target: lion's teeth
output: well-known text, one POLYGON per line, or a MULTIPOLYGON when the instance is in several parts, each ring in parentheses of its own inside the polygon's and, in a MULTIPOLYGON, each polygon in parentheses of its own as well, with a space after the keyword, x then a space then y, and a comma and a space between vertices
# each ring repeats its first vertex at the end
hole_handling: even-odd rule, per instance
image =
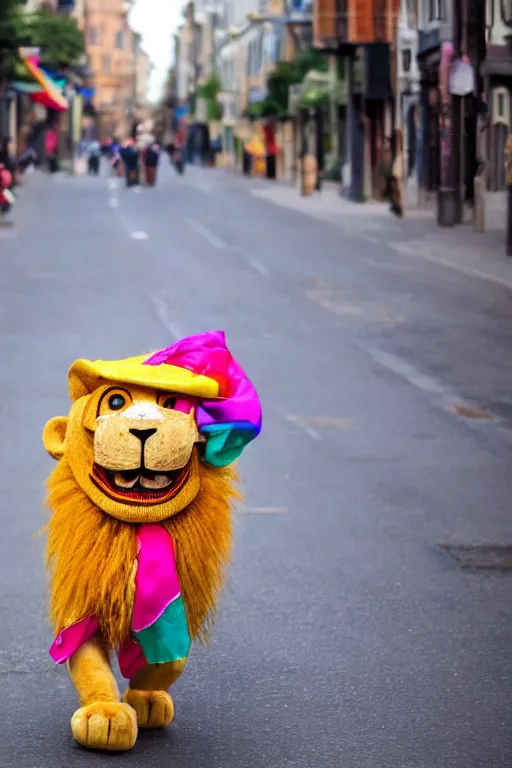
POLYGON ((129 489, 133 488, 136 484, 139 478, 137 475, 132 479, 128 479, 124 477, 122 473, 116 473, 114 477, 115 482, 118 487, 129 489))
POLYGON ((141 475, 140 482, 142 486, 148 489, 155 490, 159 490, 163 489, 169 485, 171 481, 169 476, 165 474, 159 474, 152 477, 148 477, 141 475))

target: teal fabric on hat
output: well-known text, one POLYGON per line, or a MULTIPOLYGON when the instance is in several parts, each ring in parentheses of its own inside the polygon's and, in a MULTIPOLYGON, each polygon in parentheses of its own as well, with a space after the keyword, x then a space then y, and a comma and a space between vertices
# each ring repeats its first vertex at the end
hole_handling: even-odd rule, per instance
POLYGON ((224 467, 234 462, 241 454, 246 445, 254 438, 254 429, 253 425, 244 423, 233 424, 214 424, 206 426, 201 429, 201 433, 205 435, 207 439, 205 450, 205 461, 216 467, 224 467))
POLYGON ((189 652, 191 643, 186 618, 185 609, 182 597, 180 596, 171 602, 157 621, 149 627, 139 632, 134 633, 137 642, 141 647, 148 664, 158 664, 176 661, 187 657, 189 652))

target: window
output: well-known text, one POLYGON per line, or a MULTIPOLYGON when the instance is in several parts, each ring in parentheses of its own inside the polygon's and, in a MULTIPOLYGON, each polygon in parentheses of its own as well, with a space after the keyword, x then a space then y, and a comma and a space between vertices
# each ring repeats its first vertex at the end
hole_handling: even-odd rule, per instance
POLYGON ((96 26, 91 26, 89 29, 88 34, 89 44, 93 45, 97 45, 100 43, 100 39, 99 28, 96 26))
POLYGON ((272 58, 274 63, 279 61, 281 57, 281 39, 276 35, 273 42, 273 49, 272 58))
POLYGON ((115 40, 115 47, 118 49, 124 49, 124 31, 119 29, 116 33, 115 40))
POLYGON ((111 58, 110 54, 106 53, 103 57, 103 69, 104 73, 108 75, 109 74, 111 73, 111 58))
POLYGON ((446 0, 429 0, 429 21, 446 21, 446 0))
POLYGON ((250 42, 248 48, 248 57, 247 72, 249 76, 252 76, 254 73, 253 57, 254 47, 253 42, 250 42))
POLYGON ((409 29, 416 29, 417 25, 418 11, 418 0, 406 0, 407 24, 409 29))
POLYGON ((506 26, 512 26, 512 0, 501 0, 501 16, 503 21, 506 26))
POLYGON ((495 18, 495 0, 486 0, 486 27, 490 30, 494 26, 495 18))
POLYGON ((506 126, 508 131, 510 129, 511 111, 510 94, 507 88, 503 87, 499 87, 491 91, 491 107, 490 111, 492 122, 495 124, 501 124, 506 126))
POLYGON ((262 69, 264 60, 264 36, 265 35, 261 34, 258 41, 256 45, 257 67, 256 74, 259 75, 262 69))

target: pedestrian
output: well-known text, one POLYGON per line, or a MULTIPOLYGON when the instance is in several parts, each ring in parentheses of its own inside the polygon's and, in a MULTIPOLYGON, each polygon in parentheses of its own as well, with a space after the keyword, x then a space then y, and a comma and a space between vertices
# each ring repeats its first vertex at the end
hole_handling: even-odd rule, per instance
POLYGON ((382 155, 382 159, 379 168, 379 179, 382 183, 382 199, 391 202, 393 193, 393 163, 391 143, 389 139, 386 139, 382 155))
POLYGON ((58 169, 58 160, 57 156, 58 152, 58 135, 54 126, 50 126, 46 132, 44 143, 45 152, 47 159, 49 173, 55 173, 58 169))
POLYGON ((391 189, 391 202, 390 211, 398 217, 402 217, 404 212, 403 175, 403 144, 401 130, 396 130, 395 153, 395 157, 392 168, 391 189))
POLYGON ((276 140, 276 134, 275 121, 271 119, 264 122, 263 127, 263 136, 266 154, 265 159, 266 166, 265 169, 265 174, 268 179, 276 179, 276 160, 278 150, 276 140))
POLYGON ((28 146, 22 153, 19 158, 18 166, 22 174, 27 172, 34 167, 37 161, 37 153, 33 146, 28 146))
POLYGON ((90 143, 88 150, 88 170, 89 174, 99 175, 101 154, 102 150, 99 142, 95 140, 90 143))
POLYGON ((139 184, 139 152, 135 146, 135 142, 132 138, 125 140, 123 148, 120 151, 121 157, 123 161, 125 169, 126 186, 131 187, 139 184))
POLYGON ((4 215, 10 211, 14 202, 14 197, 11 190, 13 185, 13 176, 1 162, 0 164, 0 213, 4 215))
POLYGON ((146 182, 148 186, 155 186, 156 180, 157 168, 160 156, 160 146, 155 142, 146 149, 144 153, 144 161, 146 176, 146 182))
POLYGON ((120 153, 120 148, 116 141, 112 147, 112 156, 110 162, 111 162, 112 174, 114 176, 119 176, 119 170, 122 165, 122 161, 120 153))
POLYGON ((185 156, 187 145, 187 130, 185 122, 183 120, 179 120, 177 127, 175 139, 174 143, 173 160, 174 165, 179 174, 183 175, 185 168, 185 156))
POLYGON ((12 191, 16 184, 16 158, 14 152, 14 146, 10 137, 8 137, 3 139, 0 148, 0 162, 3 168, 11 174, 12 180, 9 187, 12 191))

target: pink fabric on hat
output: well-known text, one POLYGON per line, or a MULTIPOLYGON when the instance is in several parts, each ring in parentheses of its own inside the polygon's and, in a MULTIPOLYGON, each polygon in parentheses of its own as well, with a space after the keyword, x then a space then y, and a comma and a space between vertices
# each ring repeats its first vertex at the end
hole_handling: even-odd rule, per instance
POLYGON ((261 407, 256 390, 242 368, 233 357, 226 345, 225 335, 223 331, 218 330, 185 338, 171 346, 155 353, 148 358, 144 364, 151 365, 171 364, 211 378, 219 383, 219 399, 203 401, 196 410, 196 420, 199 428, 207 425, 219 423, 251 422, 258 432, 261 425, 261 407))
POLYGON ((227 375, 227 368, 232 357, 226 346, 225 335, 223 331, 212 331, 182 339, 169 347, 155 353, 148 358, 144 364, 151 365, 169 364, 189 370, 199 375, 203 375, 218 381, 221 390, 220 396, 229 397, 227 375))

